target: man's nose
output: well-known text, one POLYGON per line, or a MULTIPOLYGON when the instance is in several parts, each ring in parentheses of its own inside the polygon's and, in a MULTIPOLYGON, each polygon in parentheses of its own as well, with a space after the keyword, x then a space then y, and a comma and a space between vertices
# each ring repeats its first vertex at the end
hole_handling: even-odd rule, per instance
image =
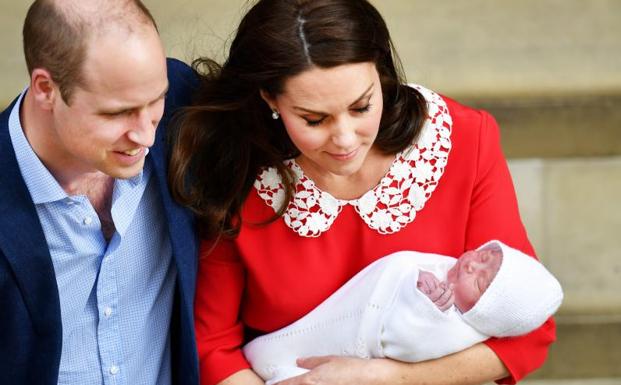
POLYGON ((135 143, 145 147, 151 147, 154 143, 156 127, 158 120, 154 120, 148 109, 144 109, 137 115, 132 127, 127 135, 130 140, 135 143))

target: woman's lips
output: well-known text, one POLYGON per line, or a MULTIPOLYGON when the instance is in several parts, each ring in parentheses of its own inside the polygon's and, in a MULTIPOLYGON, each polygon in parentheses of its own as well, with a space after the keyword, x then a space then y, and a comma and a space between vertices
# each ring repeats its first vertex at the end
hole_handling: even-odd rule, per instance
POLYGON ((332 153, 328 152, 328 154, 332 157, 337 160, 343 161, 351 159, 357 154, 358 150, 358 148, 356 148, 356 149, 346 153, 332 153))

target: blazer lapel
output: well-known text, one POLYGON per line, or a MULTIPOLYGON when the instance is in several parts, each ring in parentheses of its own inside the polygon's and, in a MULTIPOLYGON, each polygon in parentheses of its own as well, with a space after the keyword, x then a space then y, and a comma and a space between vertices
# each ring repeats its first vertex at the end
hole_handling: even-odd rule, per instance
POLYGON ((188 211, 173 200, 170 194, 167 181, 167 142, 164 128, 168 124, 168 119, 163 119, 156 134, 156 140, 154 145, 151 149, 149 156, 154 167, 156 177, 160 194, 165 211, 167 222, 173 253, 173 257, 176 261, 180 283, 187 301, 186 304, 192 306, 195 281, 196 261, 197 250, 196 245, 197 244, 193 218, 188 211))
POLYGON ((57 285, 52 262, 45 237, 34 205, 20 172, 11 142, 8 129, 8 119, 15 101, 0 116, 0 248, 5 257, 12 268, 36 330, 41 333, 46 333, 46 330, 59 330, 61 319, 57 285))

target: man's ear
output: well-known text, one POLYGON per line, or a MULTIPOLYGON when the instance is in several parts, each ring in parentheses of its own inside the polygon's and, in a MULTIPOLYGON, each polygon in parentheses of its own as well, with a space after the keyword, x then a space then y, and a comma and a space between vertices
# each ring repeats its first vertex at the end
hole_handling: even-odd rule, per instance
POLYGON ((51 110, 53 107, 56 99, 61 97, 59 89, 52 78, 51 74, 46 69, 37 68, 32 71, 29 93, 30 91, 39 107, 46 110, 51 110))
POLYGON ((277 110, 276 107, 275 99, 266 91, 262 89, 260 91, 261 98, 269 105, 270 110, 274 111, 277 110))

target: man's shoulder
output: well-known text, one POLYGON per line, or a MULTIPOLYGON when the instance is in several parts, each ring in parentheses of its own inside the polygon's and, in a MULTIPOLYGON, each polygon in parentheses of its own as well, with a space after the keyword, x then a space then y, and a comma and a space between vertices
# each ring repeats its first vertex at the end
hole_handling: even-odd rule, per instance
POLYGON ((168 97, 174 97, 177 105, 187 105, 191 100, 191 96, 198 87, 198 77, 195 71, 187 64, 177 59, 171 58, 167 58, 167 66, 169 85, 168 97))
POLYGON ((7 164, 12 163, 8 160, 12 159, 13 154, 12 147, 13 146, 10 138, 9 129, 9 120, 12 112, 19 98, 20 97, 16 97, 0 114, 0 164, 3 167, 7 167, 7 164))
POLYGON ((171 58, 167 58, 167 68, 169 84, 169 88, 166 97, 165 110, 163 118, 161 122, 162 126, 166 127, 172 117, 180 108, 191 105, 196 91, 198 89, 199 79, 195 71, 187 64, 177 59, 171 58))
POLYGON ((173 78, 178 77, 192 77, 194 73, 191 67, 187 64, 179 59, 169 57, 165 60, 167 60, 167 64, 168 76, 173 78))
POLYGON ((9 117, 13 109, 15 104, 19 98, 19 96, 17 96, 0 114, 0 126, 4 129, 8 124, 9 117))

